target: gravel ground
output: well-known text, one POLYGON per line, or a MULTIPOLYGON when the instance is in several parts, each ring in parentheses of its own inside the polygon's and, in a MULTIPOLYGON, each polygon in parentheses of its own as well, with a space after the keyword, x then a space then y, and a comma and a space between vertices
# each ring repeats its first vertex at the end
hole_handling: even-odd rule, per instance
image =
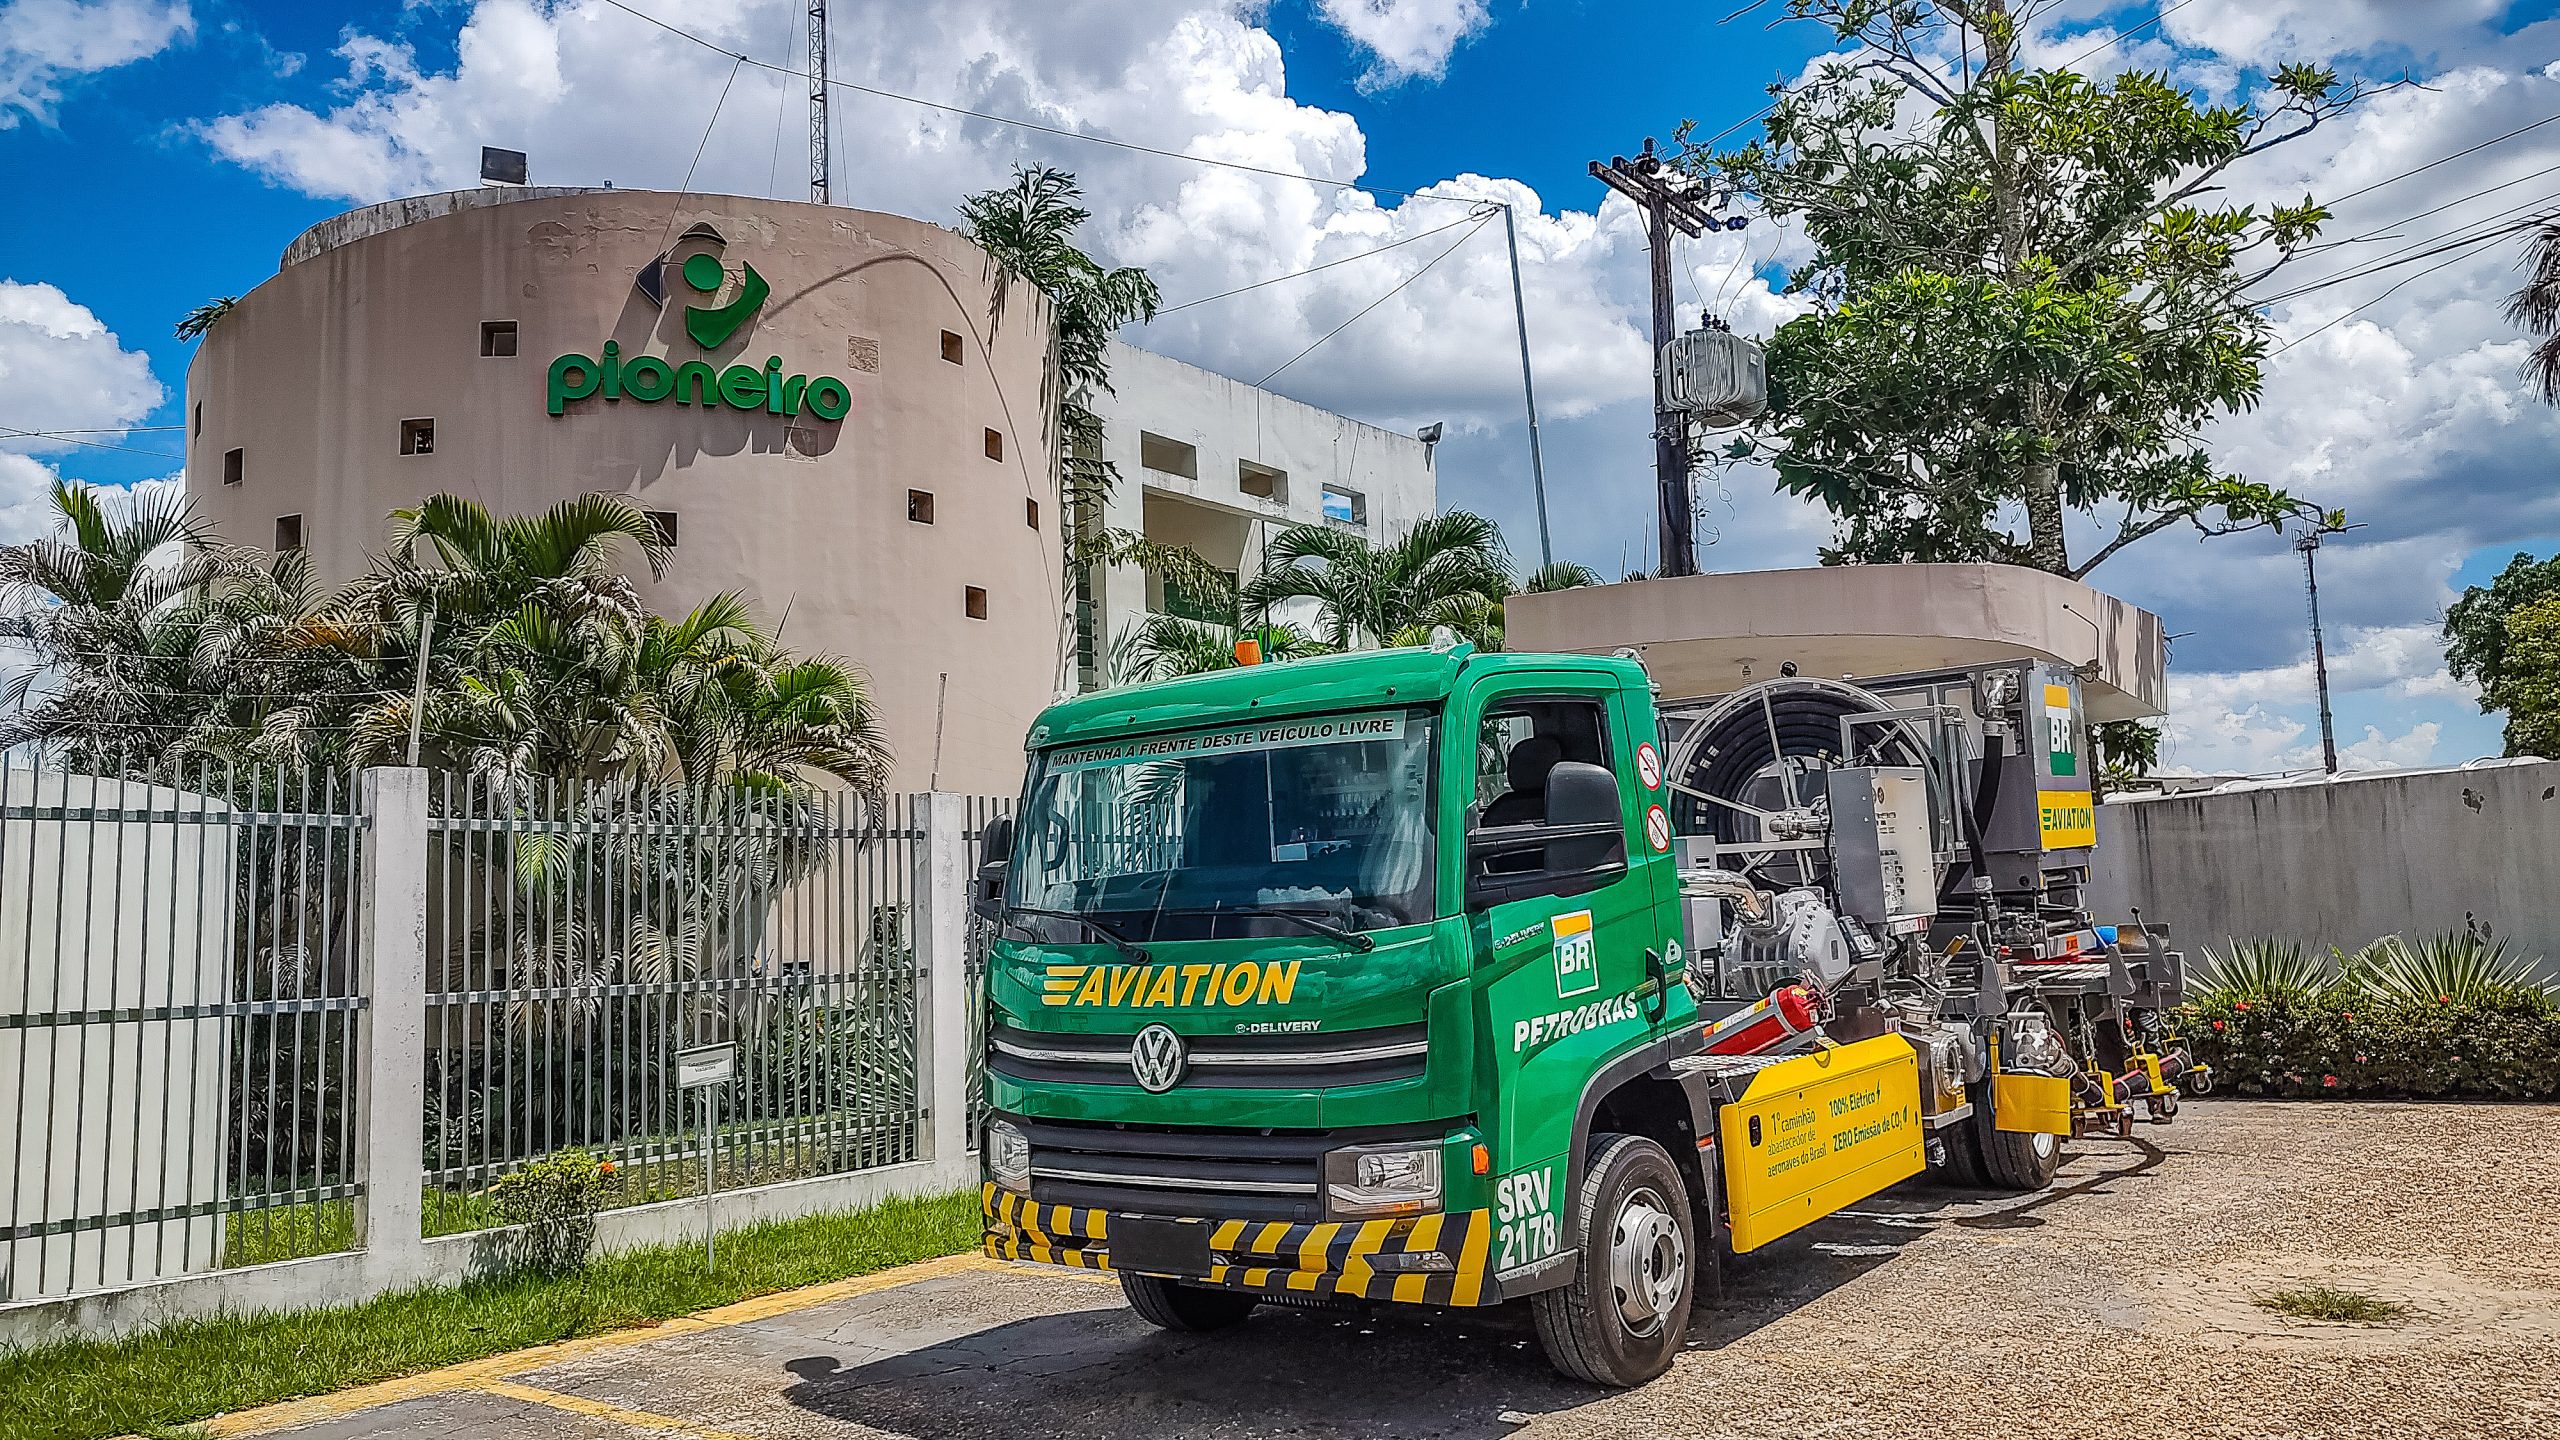
POLYGON ((1092 1437, 1699 1437, 2102 1436, 2141 1440, 2217 1437, 2550 1437, 2560 1421, 2560 1251, 2548 1233, 2560 1209, 2560 1107, 2192 1102, 2177 1125, 2078 1147, 2050 1193, 1989 1203, 1915 1182, 1739 1262, 1670 1374, 1639 1391, 1609 1395, 1556 1379, 1537 1355, 1522 1318, 1268 1311, 1226 1336, 1184 1337, 1153 1332, 1120 1306, 1115 1287, 1028 1269, 952 1276, 707 1334, 670 1338, 516 1377, 552 1402, 464 1394, 413 1400, 321 1426, 315 1437, 643 1436, 655 1416, 716 1437, 1092 1437), (2409 1317, 2387 1327, 2302 1322, 2263 1310, 2255 1296, 2318 1281, 2405 1303, 2409 1317))

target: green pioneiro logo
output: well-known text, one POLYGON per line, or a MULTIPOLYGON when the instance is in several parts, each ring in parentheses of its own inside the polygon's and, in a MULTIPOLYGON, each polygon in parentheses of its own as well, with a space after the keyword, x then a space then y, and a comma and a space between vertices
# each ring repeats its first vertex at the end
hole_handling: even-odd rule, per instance
MULTIPOLYGON (((606 341, 598 358, 570 352, 553 359, 547 373, 547 411, 561 416, 570 402, 600 395, 608 401, 658 402, 672 397, 677 404, 738 409, 787 416, 806 412, 828 422, 841 419, 850 411, 851 394, 844 380, 831 376, 783 375, 781 357, 769 356, 761 368, 740 364, 717 370, 703 360, 676 364, 654 355, 623 357, 617 342, 606 341)), ((725 306, 687 305, 685 327, 689 338, 708 351, 729 341, 770 295, 770 286, 752 265, 745 265, 739 295, 725 306)), ((726 276, 719 258, 706 253, 689 256, 680 272, 687 285, 706 296, 717 292, 726 276)))

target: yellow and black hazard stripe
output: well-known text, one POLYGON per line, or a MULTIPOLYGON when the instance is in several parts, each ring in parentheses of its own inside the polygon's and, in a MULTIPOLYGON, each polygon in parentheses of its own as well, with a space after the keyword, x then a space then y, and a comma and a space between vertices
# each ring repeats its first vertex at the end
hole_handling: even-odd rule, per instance
MULTIPOLYGON (((1410 1218, 1308 1223, 1215 1220, 1208 1247, 1219 1260, 1200 1281, 1230 1288, 1309 1297, 1344 1296, 1452 1306, 1484 1305, 1498 1299, 1486 1273, 1492 1218, 1481 1210, 1410 1218), (1380 1261, 1383 1255, 1434 1255, 1442 1256, 1449 1269, 1420 1272, 1380 1261)), ((1108 1211, 1039 1203, 989 1184, 982 1193, 988 1225, 983 1250, 994 1258, 1109 1271, 1108 1211)))

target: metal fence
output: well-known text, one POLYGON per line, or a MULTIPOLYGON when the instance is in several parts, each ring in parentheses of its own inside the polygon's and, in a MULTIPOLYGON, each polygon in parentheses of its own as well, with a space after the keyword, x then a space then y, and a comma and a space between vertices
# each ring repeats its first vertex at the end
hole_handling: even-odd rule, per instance
MULTIPOLYGON (((968 1101, 967 1127, 971 1145, 976 1145, 986 1108, 983 1082, 987 1029, 984 984, 990 945, 997 929, 993 921, 978 913, 973 904, 966 921, 966 962, 968 989, 967 1097, 968 1101)), ((984 850, 985 832, 990 821, 1013 814, 1015 801, 990 797, 967 797, 965 812, 964 870, 974 898, 974 883, 979 867, 989 859, 984 850)))
POLYGON ((0 1162, 0 1303, 67 1294, 346 1248, 353 1243, 359 1014, 363 1007, 355 911, 366 824, 344 774, 207 765, 168 771, 162 784, 20 765, 0 768, 0 1162))
POLYGON ((492 1181, 526 1161, 576 1146, 618 1164, 617 1204, 641 1204, 700 1192, 705 1182, 705 1121, 721 1190, 869 1168, 918 1159, 920 1106, 916 1071, 915 798, 894 800, 891 826, 842 793, 745 795, 564 782, 515 787, 440 775, 431 788, 425 1127, 430 1235, 492 1224, 483 1194, 492 1181), (736 1078, 699 1093, 678 1091, 676 1053, 723 1041, 737 1046, 736 1078))

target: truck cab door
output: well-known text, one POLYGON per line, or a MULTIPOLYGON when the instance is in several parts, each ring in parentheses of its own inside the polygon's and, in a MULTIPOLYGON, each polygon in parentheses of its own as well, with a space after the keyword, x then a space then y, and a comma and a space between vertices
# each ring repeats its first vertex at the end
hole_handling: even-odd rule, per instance
POLYGON ((1574 1124, 1585 1086, 1611 1059, 1642 1047, 1665 1017, 1657 876, 1669 858, 1650 844, 1644 821, 1651 798, 1637 782, 1623 694, 1612 676, 1561 671, 1550 675, 1514 672, 1487 678, 1460 713, 1474 731, 1473 795, 1465 810, 1464 894, 1478 971, 1479 1021, 1502 1100, 1487 1120, 1497 1143, 1495 1270, 1514 1269, 1551 1258, 1562 1235, 1574 1124), (1602 785, 1607 786, 1609 825, 1591 824, 1602 785))

